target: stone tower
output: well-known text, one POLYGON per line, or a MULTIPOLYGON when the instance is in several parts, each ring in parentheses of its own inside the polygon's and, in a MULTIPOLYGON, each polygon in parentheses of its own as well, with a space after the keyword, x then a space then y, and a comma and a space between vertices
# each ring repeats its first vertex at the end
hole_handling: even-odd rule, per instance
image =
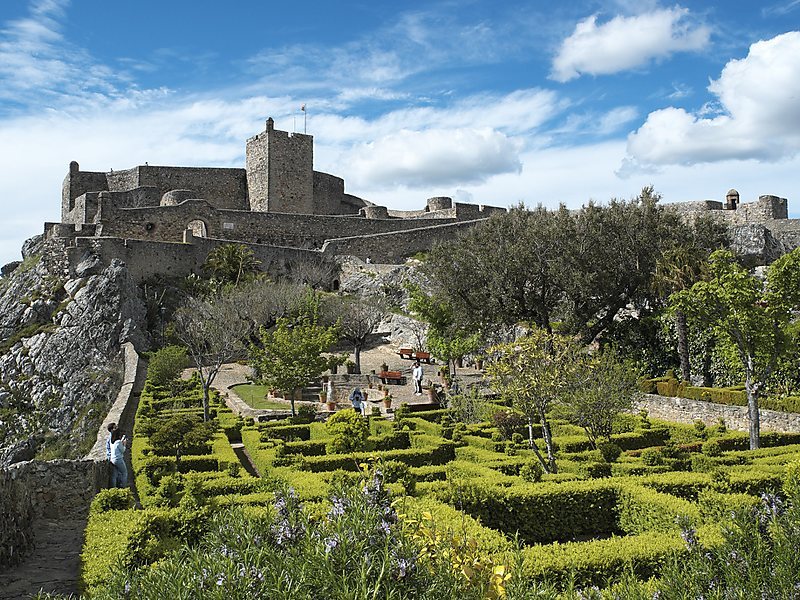
POLYGON ((246 161, 247 181, 250 209, 254 211, 307 214, 314 214, 313 185, 313 136, 275 130, 273 118, 266 120, 266 130, 247 140, 246 147, 246 161))

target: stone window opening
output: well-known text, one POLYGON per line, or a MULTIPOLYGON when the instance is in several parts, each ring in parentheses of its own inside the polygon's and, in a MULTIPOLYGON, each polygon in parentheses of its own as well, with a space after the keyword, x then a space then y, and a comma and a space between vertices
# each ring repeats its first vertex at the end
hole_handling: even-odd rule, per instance
POLYGON ((194 237, 199 238, 207 238, 207 227, 204 221, 198 219, 194 219, 187 224, 186 229, 191 230, 194 237))

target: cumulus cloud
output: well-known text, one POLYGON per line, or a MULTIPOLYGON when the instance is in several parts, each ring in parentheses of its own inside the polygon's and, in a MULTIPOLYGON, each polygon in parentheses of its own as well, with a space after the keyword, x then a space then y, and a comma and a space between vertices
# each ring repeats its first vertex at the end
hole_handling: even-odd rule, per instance
POLYGON ((521 165, 519 157, 519 144, 501 133, 488 128, 447 130, 435 129, 420 131, 402 130, 372 142, 355 147, 349 155, 349 170, 356 184, 379 186, 389 186, 426 187, 456 183, 480 182, 497 173, 519 172, 521 165))
POLYGON ((566 82, 584 74, 597 75, 611 74, 636 68, 655 60, 665 58, 676 52, 699 51, 706 47, 709 41, 710 31, 708 27, 692 22, 687 9, 677 7, 669 9, 663 9, 629 17, 619 16, 599 25, 595 14, 577 24, 574 31, 562 44, 553 61, 550 78, 559 82, 566 82))
POLYGON ((681 108, 669 107, 650 113, 642 126, 628 137, 627 152, 630 160, 643 164, 688 164, 713 162, 731 159, 754 159, 772 161, 794 156, 800 151, 800 61, 800 32, 794 31, 752 45, 746 58, 729 61, 718 78, 707 87, 717 100, 693 114, 681 108))

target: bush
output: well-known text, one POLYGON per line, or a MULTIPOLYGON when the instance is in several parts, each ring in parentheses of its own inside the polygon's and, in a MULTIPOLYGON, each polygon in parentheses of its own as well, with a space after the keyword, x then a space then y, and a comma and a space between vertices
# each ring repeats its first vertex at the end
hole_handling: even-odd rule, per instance
POLYGON ((396 460, 385 461, 380 464, 380 468, 383 474, 385 483, 401 483, 407 495, 413 495, 415 490, 416 482, 416 478, 412 473, 410 468, 406 463, 396 460))
POLYGON ((644 464, 650 466, 656 466, 663 465, 665 461, 664 455, 661 448, 657 448, 647 448, 643 450, 640 456, 644 464))
POLYGON ((147 369, 147 380, 152 386, 159 387, 170 387, 171 384, 180 377, 181 373, 189 364, 186 348, 172 345, 157 350, 150 358, 147 369))
POLYGON ((607 462, 591 462, 581 465, 581 473, 585 478, 592 479, 596 479, 610 477, 612 476, 611 464, 607 462))
POLYGON ((327 444, 327 450, 329 454, 337 454, 362 451, 366 449, 369 435, 369 429, 366 421, 361 414, 351 409, 345 409, 334 414, 326 421, 325 428, 333 437, 327 444))
POLYGON ((527 421, 524 416, 514 411, 506 410, 497 411, 492 414, 492 422, 498 429, 504 439, 510 440, 515 433, 521 435, 526 431, 527 421))
POLYGON ((93 499, 90 508, 90 514, 97 514, 113 510, 126 510, 134 507, 135 500, 131 488, 108 488, 100 491, 93 499))
POLYGON ((541 480, 544 473, 543 467, 539 461, 535 460, 527 463, 520 468, 519 475, 522 479, 530 483, 537 483, 541 480))
POLYGON ((722 455, 722 450, 720 442, 716 439, 712 439, 705 442, 702 446, 702 450, 703 454, 709 457, 717 457, 722 455))
POLYGON ((612 442, 602 442, 597 445, 597 447, 604 459, 607 463, 615 462, 619 458, 622 453, 620 446, 612 442))
POLYGON ((260 437, 261 441, 266 441, 272 439, 281 439, 285 441, 306 441, 310 440, 311 434, 310 426, 307 424, 288 425, 284 424, 277 424, 260 428, 260 437))

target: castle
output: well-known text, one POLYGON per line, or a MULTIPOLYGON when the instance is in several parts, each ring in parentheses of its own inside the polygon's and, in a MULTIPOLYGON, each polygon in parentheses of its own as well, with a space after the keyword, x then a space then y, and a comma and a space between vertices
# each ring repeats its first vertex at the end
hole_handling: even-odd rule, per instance
POLYGON ((313 170, 313 136, 276 130, 270 117, 264 131, 246 141, 246 168, 217 168, 138 166, 124 171, 82 172, 77 162, 72 162, 62 187, 61 223, 45 223, 45 239, 61 245, 68 260, 64 268, 70 276, 81 263, 107 264, 113 257, 122 259, 137 282, 158 274, 181 276, 198 271, 212 248, 223 243, 242 243, 252 249, 266 271, 277 275, 290 269, 293 261, 312 260, 339 255, 353 255, 376 262, 396 263, 441 241, 505 208, 458 203, 447 197, 430 198, 422 210, 396 212, 344 192, 344 179, 313 170))
MULTIPOLYGON (((61 223, 45 223, 45 239, 51 251, 48 259, 69 278, 109 264, 114 259, 124 260, 134 280, 140 282, 157 275, 180 276, 199 273, 211 249, 226 243, 244 244, 252 250, 264 271, 278 277, 302 262, 313 263, 345 254, 374 262, 397 263, 471 227, 505 208, 459 203, 448 197, 430 197, 420 211, 391 210, 345 192, 344 179, 313 170, 313 136, 277 130, 269 117, 265 130, 246 141, 246 168, 165 167, 145 165, 122 171, 84 172, 72 161, 62 187, 61 223)), ((740 204, 737 190, 730 190, 724 203, 716 201, 685 202, 667 205, 689 219, 706 214, 731 227, 734 249, 754 264, 764 264, 800 245, 800 220, 788 218, 787 199, 762 195, 756 202, 740 204)))

